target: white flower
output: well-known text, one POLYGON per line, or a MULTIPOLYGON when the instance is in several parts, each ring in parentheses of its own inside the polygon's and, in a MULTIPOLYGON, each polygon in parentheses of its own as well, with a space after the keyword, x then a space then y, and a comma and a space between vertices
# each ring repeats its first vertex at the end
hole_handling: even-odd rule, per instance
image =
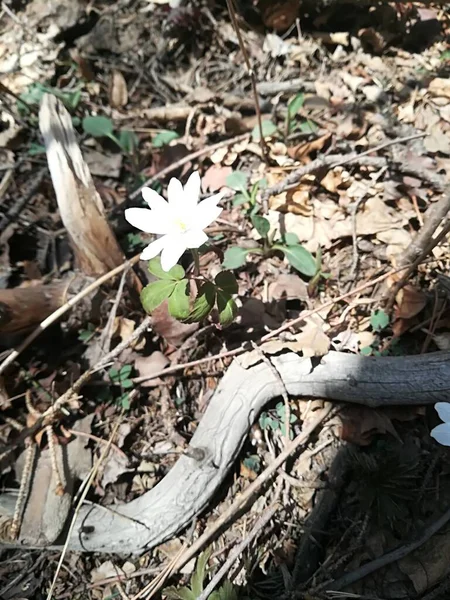
POLYGON ((218 217, 222 210, 218 205, 224 193, 219 193, 199 202, 200 190, 200 175, 196 170, 189 178, 184 188, 179 180, 172 178, 168 186, 168 202, 153 189, 146 187, 142 189, 142 196, 151 209, 141 208, 132 208, 125 210, 125 218, 133 226, 147 233, 157 234, 161 236, 146 247, 141 254, 142 260, 150 260, 161 252, 161 265, 164 271, 168 271, 175 265, 186 250, 198 248, 206 242, 208 238, 203 230, 208 226, 218 217))
POLYGON ((435 408, 439 416, 444 423, 441 424, 433 428, 430 434, 434 439, 441 444, 446 446, 450 446, 450 403, 444 402, 439 402, 435 404, 435 408))

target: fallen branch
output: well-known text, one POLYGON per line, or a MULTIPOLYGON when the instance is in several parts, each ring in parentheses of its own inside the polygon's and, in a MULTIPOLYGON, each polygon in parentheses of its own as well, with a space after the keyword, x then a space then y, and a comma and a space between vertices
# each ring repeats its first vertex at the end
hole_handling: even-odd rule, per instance
MULTIPOLYGON (((269 401, 281 394, 280 384, 262 361, 247 368, 235 360, 220 383, 193 437, 188 449, 164 479, 150 491, 126 505, 109 508, 101 506, 83 506, 69 542, 69 548, 75 550, 128 553, 147 550, 170 538, 189 524, 192 519, 204 509, 221 484, 236 459, 256 416, 269 401)), ((332 352, 321 359, 303 358, 291 352, 271 358, 290 395, 330 399, 351 402, 373 407, 395 405, 405 406, 430 404, 447 399, 450 392, 450 353, 443 352, 407 357, 368 357, 332 352)))

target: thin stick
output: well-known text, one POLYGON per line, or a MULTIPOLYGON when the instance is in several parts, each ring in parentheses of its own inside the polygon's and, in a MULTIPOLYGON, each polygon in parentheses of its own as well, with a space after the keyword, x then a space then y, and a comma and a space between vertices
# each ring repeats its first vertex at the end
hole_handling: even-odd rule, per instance
POLYGON ((2 374, 9 365, 13 363, 24 350, 46 329, 55 322, 81 300, 89 294, 97 289, 104 283, 123 271, 136 264, 140 258, 140 253, 99 278, 80 292, 42 321, 38 327, 19 345, 17 349, 12 351, 0 365, 0 374, 2 374))
POLYGON ((349 155, 329 155, 320 157, 305 165, 291 172, 285 180, 271 187, 266 189, 262 195, 262 199, 266 200, 272 195, 278 194, 296 185, 303 176, 309 174, 326 167, 330 169, 350 163, 358 163, 362 165, 366 164, 381 168, 385 166, 387 161, 382 157, 369 157, 370 154, 374 153, 393 145, 403 143, 426 136, 427 134, 422 133, 390 140, 358 154, 354 153, 349 155))
POLYGON ((36 452, 36 443, 32 440, 28 440, 24 463, 21 478, 18 496, 17 497, 12 523, 10 529, 10 535, 12 539, 17 539, 22 523, 23 512, 29 489, 32 468, 36 452))
POLYGON ((247 74, 250 78, 255 107, 255 111, 257 116, 258 127, 260 135, 260 144, 264 161, 268 164, 268 148, 265 141, 262 124, 262 120, 257 87, 257 83, 254 71, 251 66, 249 56, 243 40, 239 25, 236 16, 236 11, 233 0, 226 0, 228 11, 230 15, 233 27, 236 33, 241 51, 242 51, 244 62, 246 66, 247 74))
MULTIPOLYGON (((426 223, 424 228, 419 233, 418 237, 420 237, 419 241, 414 240, 410 247, 407 250, 407 255, 415 255, 419 254, 416 259, 408 266, 406 271, 401 278, 391 289, 386 299, 386 310, 391 310, 394 304, 396 296, 398 293, 407 282, 410 276, 414 271, 440 242, 445 238, 450 231, 450 220, 447 220, 441 232, 434 238, 432 236, 435 230, 439 225, 441 221, 435 220, 436 212, 435 210, 426 223), (412 245, 414 251, 408 252, 412 245), (425 234, 421 233, 425 230, 425 234)), ((450 190, 448 195, 443 198, 447 202, 442 203, 442 207, 448 203, 447 212, 450 207, 450 190)))
POLYGON ((277 500, 261 515, 246 538, 232 550, 224 564, 214 576, 211 581, 197 599, 198 600, 207 600, 211 594, 230 569, 239 556, 260 533, 273 517, 281 505, 277 500))

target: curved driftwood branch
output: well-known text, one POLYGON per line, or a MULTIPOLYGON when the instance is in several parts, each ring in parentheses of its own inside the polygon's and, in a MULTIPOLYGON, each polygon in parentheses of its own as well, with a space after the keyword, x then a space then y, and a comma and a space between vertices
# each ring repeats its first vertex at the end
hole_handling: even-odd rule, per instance
MULTIPOLYGON (((205 508, 233 464, 256 416, 269 401, 281 394, 280 381, 275 378, 273 372, 255 356, 255 364, 246 369, 242 360, 235 360, 221 381, 202 419, 189 447, 189 456, 183 455, 165 478, 153 489, 128 504, 110 508, 97 506, 83 507, 69 544, 69 549, 123 553, 144 551, 161 543, 175 534, 189 523, 191 519, 205 508)), ((303 358, 292 352, 270 357, 291 395, 315 397, 345 401, 372 406, 427 404, 449 399, 450 395, 450 353, 442 352, 410 357, 367 357, 331 352, 321 359, 303 358)))

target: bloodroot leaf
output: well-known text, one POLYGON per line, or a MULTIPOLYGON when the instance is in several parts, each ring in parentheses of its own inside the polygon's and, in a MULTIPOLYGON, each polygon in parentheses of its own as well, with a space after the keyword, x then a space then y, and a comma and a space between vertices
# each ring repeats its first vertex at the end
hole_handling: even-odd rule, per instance
POLYGON ((154 282, 147 285, 142 291, 140 296, 143 307, 146 312, 150 313, 167 299, 169 298, 177 284, 174 281, 161 280, 154 282))
POLYGON ((235 246, 230 248, 225 251, 224 258, 222 265, 226 268, 231 269, 235 269, 245 265, 247 255, 250 250, 246 249, 235 246))
POLYGON ((258 233, 262 238, 266 238, 268 234, 270 229, 270 225, 269 221, 265 218, 259 215, 253 215, 251 218, 252 223, 258 233))
POLYGON ((193 307, 187 319, 188 322, 199 322, 208 316, 208 315, 214 307, 216 295, 216 287, 210 282, 205 282, 199 287, 196 298, 194 302, 193 307))
POLYGON ((238 311, 237 305, 231 296, 222 290, 217 290, 217 306, 219 314, 219 321, 222 326, 225 327, 231 324, 236 316, 238 311))
POLYGON ((148 268, 149 272, 159 279, 163 280, 178 281, 182 280, 185 275, 185 271, 181 265, 176 265, 166 272, 162 269, 160 257, 159 256, 152 259, 148 262, 148 268))
POLYGON ((96 137, 108 136, 113 133, 113 125, 112 121, 108 117, 102 116, 88 116, 83 119, 82 124, 83 129, 86 134, 96 137))
POLYGON ((234 171, 226 177, 226 185, 230 188, 234 190, 239 191, 246 190, 248 180, 248 176, 244 172, 240 171, 234 171))
POLYGON ((189 283, 187 279, 183 279, 175 284, 175 288, 170 296, 168 304, 168 309, 171 316, 179 320, 184 320, 189 316, 190 310, 190 298, 189 283))
POLYGON ((229 294, 238 294, 238 284, 234 275, 234 274, 229 271, 220 271, 215 278, 215 283, 220 289, 229 294))
POLYGON ((316 274, 317 270, 316 261, 310 252, 300 245, 291 245, 289 246, 279 247, 284 253, 288 261, 291 265, 293 267, 301 273, 312 278, 316 274))

